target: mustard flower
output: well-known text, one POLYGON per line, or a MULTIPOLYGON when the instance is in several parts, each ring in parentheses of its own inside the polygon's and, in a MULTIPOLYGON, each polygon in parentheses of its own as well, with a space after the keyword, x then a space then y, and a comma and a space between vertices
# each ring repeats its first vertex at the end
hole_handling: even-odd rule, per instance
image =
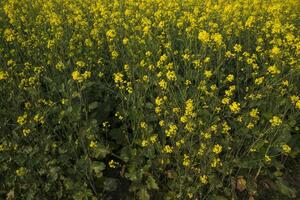
POLYGON ((282 124, 282 120, 277 116, 273 116, 272 119, 271 119, 268 121, 272 124, 270 125, 275 127, 276 126, 278 126, 282 124))

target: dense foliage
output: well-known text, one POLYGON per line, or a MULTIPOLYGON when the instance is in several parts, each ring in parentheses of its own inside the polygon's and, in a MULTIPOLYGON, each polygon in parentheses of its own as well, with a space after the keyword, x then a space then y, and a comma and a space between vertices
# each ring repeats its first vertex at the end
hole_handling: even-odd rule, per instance
POLYGON ((268 180, 272 188, 289 198, 296 198, 296 191, 285 178, 286 161, 299 159, 300 147, 300 5, 299 0, 135 0, 118 1, 100 0, 0 0, 0 198, 15 199, 221 199, 255 199, 260 197, 259 180, 268 180))

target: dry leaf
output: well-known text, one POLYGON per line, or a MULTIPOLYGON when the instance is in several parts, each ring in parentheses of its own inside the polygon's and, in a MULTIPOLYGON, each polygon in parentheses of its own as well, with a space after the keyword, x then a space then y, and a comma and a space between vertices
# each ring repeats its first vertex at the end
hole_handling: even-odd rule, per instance
POLYGON ((246 180, 241 176, 242 177, 238 177, 236 186, 239 191, 241 192, 245 190, 246 188, 246 180))

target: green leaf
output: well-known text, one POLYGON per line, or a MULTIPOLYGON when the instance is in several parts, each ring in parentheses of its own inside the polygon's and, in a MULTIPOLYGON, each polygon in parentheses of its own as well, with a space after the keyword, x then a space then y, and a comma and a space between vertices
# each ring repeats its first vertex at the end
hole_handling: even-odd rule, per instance
POLYGON ((109 150, 103 145, 99 144, 95 150, 95 158, 101 159, 105 158, 106 155, 109 154, 109 150))
POLYGON ((142 189, 138 192, 138 196, 139 200, 150 200, 150 196, 147 190, 143 188, 144 189, 142 189))
POLYGON ((117 179, 113 178, 106 178, 104 182, 104 190, 107 191, 115 191, 117 188, 117 184, 118 186, 117 181, 117 179))
POLYGON ((88 106, 89 111, 90 111, 97 108, 98 106, 98 102, 92 102, 94 103, 90 103, 88 106))
POLYGON ((286 126, 282 129, 282 131, 281 132, 275 141, 274 140, 274 145, 279 145, 283 143, 288 143, 290 141, 291 137, 291 132, 290 127, 286 126))
POLYGON ((124 133, 122 128, 115 128, 111 130, 110 133, 109 133, 112 138, 119 144, 123 144, 123 145, 129 142, 127 141, 126 137, 126 134, 124 133))
POLYGON ((106 165, 102 162, 96 162, 96 161, 92 163, 91 167, 93 171, 94 171, 96 175, 101 177, 102 175, 102 171, 105 169, 106 165))
POLYGON ((153 189, 158 190, 159 188, 157 184, 155 179, 151 176, 149 176, 147 180, 147 185, 148 189, 153 189))
POLYGON ((207 199, 212 200, 229 200, 225 197, 220 195, 215 195, 215 194, 211 196, 207 199))
POLYGON ((295 198, 296 196, 297 191, 293 188, 289 187, 281 178, 276 181, 276 185, 277 187, 279 192, 289 197, 290 198, 295 198))

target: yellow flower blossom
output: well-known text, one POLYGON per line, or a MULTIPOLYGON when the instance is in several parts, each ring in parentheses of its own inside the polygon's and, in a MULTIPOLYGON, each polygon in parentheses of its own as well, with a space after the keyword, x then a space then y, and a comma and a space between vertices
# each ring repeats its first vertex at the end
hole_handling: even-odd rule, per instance
POLYGON ((284 143, 281 147, 283 152, 286 154, 289 154, 291 151, 291 147, 289 145, 285 144, 284 143))
POLYGON ((213 151, 215 154, 220 154, 222 151, 222 146, 218 144, 216 144, 215 146, 214 144, 213 151))
POLYGON ((26 172, 26 169, 24 167, 20 167, 20 168, 16 170, 17 177, 18 176, 24 176, 26 172))
POLYGON ((161 89, 166 90, 167 88, 167 83, 163 78, 159 83, 159 85, 161 89))
POLYGON ((226 97, 222 99, 222 104, 228 105, 230 103, 230 99, 226 97))
POLYGON ((279 55, 281 51, 279 50, 281 49, 276 46, 274 46, 271 51, 271 55, 274 56, 275 56, 279 55))
POLYGON ((167 130, 165 130, 165 132, 167 137, 171 137, 175 135, 176 135, 178 128, 175 124, 171 124, 171 126, 170 124, 167 130))
POLYGON ((211 167, 214 168, 219 167, 217 166, 222 166, 222 164, 220 158, 214 158, 211 163, 211 167))
POLYGON ((150 135, 150 140, 152 144, 156 143, 158 140, 158 136, 156 135, 152 135, 151 137, 150 135))
POLYGON ((148 142, 147 140, 142 140, 141 145, 143 147, 147 147, 149 143, 148 142))
POLYGON ((169 80, 176 81, 177 79, 175 71, 168 71, 166 74, 167 79, 169 80))
POLYGON ((205 175, 203 175, 199 177, 200 182, 203 184, 207 184, 208 182, 208 177, 205 175))
POLYGON ((190 166, 190 159, 188 155, 186 154, 184 154, 183 165, 183 166, 187 167, 190 166))
POLYGON ((199 40, 204 43, 208 43, 210 41, 210 37, 209 33, 204 30, 203 30, 199 32, 198 37, 199 40))
POLYGON ((95 141, 91 141, 89 145, 89 147, 93 149, 97 147, 97 142, 95 141))
POLYGON ((267 162, 267 163, 271 162, 272 158, 271 160, 270 156, 266 155, 264 157, 265 162, 267 162))
POLYGON ((277 116, 273 116, 272 119, 269 120, 269 122, 270 122, 272 126, 278 126, 282 124, 282 120, 277 116))
POLYGON ((0 81, 3 80, 7 79, 8 75, 7 72, 1 71, 0 72, 0 81))
POLYGON ((211 78, 213 74, 211 70, 205 70, 204 72, 204 76, 209 79, 210 78, 211 78))
POLYGON ((258 85, 262 84, 264 80, 264 77, 259 77, 261 78, 256 78, 255 80, 255 84, 258 85))
POLYGON ((169 146, 170 145, 165 145, 163 149, 163 152, 168 153, 168 154, 173 152, 173 147, 169 146))
POLYGON ((280 74, 282 72, 274 65, 269 67, 268 67, 267 71, 272 75, 280 74))
POLYGON ((226 79, 228 82, 232 82, 234 79, 234 75, 230 74, 226 77, 226 79))
POLYGON ((17 121, 20 125, 24 125, 27 121, 27 118, 28 116, 25 112, 23 115, 18 117, 17 121))
POLYGON ((234 47, 233 47, 235 52, 241 52, 242 50, 242 46, 239 44, 235 44, 234 47))
POLYGON ((116 167, 120 164, 119 163, 113 160, 110 160, 109 163, 108 163, 110 168, 118 168, 116 167))
POLYGON ((249 115, 253 118, 259 119, 257 118, 259 118, 258 113, 259 115, 259 112, 257 108, 255 108, 251 109, 251 111, 249 113, 249 115))
POLYGON ((142 129, 145 129, 149 126, 145 123, 147 122, 142 122, 141 121, 140 126, 142 129))
POLYGON ((240 110, 240 103, 234 102, 231 104, 230 103, 230 107, 229 105, 231 111, 234 113, 238 113, 240 110))

